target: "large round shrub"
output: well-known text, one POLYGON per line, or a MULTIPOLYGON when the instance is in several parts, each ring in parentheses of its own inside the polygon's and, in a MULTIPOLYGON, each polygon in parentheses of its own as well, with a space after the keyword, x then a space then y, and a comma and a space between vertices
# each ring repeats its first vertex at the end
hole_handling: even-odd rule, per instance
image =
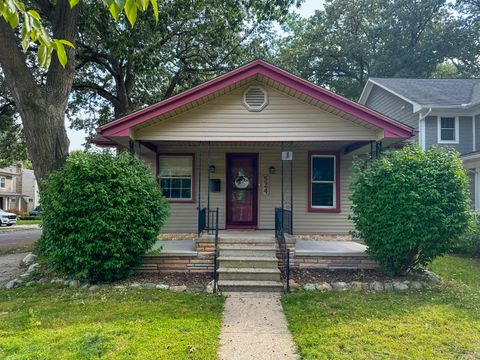
POLYGON ((455 240, 464 234, 467 228, 470 215, 470 204, 467 174, 456 152, 449 148, 432 148, 424 152, 418 146, 408 146, 398 151, 389 151, 373 162, 358 160, 354 163, 354 174, 351 186, 352 193, 351 197, 355 235, 364 240, 368 248, 369 254, 389 273, 393 275, 403 274, 419 265, 425 265, 436 257, 449 251, 455 240))
POLYGON ((49 265, 62 272, 81 278, 110 281, 126 277, 130 273, 130 269, 141 261, 141 257, 155 242, 158 234, 168 215, 168 204, 164 198, 150 170, 144 163, 125 153, 117 156, 107 152, 103 153, 89 154, 77 152, 70 156, 63 169, 52 173, 45 183, 41 193, 41 204, 43 212, 43 233, 39 243, 39 248, 49 265))

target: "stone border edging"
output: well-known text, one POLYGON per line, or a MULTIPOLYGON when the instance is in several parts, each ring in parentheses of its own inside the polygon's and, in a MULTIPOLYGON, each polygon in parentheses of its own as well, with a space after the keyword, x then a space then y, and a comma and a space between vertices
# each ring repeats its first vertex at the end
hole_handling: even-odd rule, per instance
POLYGON ((300 285, 291 280, 290 287, 293 290, 316 291, 326 292, 329 291, 368 291, 372 292, 383 291, 390 291, 394 290, 398 291, 413 290, 419 290, 423 288, 427 288, 441 283, 441 277, 430 271, 424 271, 418 275, 416 279, 400 281, 391 280, 385 281, 359 282, 361 281, 344 282, 340 281, 332 282, 309 283, 302 285, 300 285))

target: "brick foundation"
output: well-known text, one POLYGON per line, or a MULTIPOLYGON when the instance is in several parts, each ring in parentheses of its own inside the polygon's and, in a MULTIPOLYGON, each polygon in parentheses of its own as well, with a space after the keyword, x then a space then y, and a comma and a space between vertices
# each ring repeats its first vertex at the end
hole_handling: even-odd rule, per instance
POLYGON ((372 260, 368 256, 363 256, 296 256, 291 263, 291 268, 304 269, 343 269, 354 269, 365 270, 378 268, 378 263, 372 260))

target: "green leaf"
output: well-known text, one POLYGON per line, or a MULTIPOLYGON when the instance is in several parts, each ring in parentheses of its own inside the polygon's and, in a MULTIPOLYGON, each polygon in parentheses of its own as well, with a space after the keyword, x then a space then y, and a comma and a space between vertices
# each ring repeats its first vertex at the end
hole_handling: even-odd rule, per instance
POLYGON ((150 0, 136 0, 137 6, 142 11, 146 11, 148 7, 149 1, 150 0))
POLYGON ((33 10, 28 10, 30 11, 26 12, 34 18, 40 21, 41 20, 41 16, 40 15, 37 11, 33 10))
POLYGON ((154 14, 156 22, 158 23, 159 14, 158 11, 158 5, 157 0, 150 0, 154 14))
POLYGON ((136 0, 127 0, 124 8, 125 14, 132 27, 133 27, 136 21, 137 17, 137 7, 136 0))
POLYGON ((72 8, 76 6, 80 1, 81 0, 69 0, 70 7, 72 8))
POLYGON ((118 20, 120 14, 122 9, 119 8, 115 2, 112 2, 110 6, 108 8, 109 11, 115 20, 118 20))
POLYGON ((60 41, 56 39, 53 39, 54 44, 57 52, 57 56, 59 61, 63 68, 65 66, 67 62, 67 55, 64 46, 64 44, 60 41))
POLYGON ((38 46, 37 57, 41 66, 45 68, 46 66, 47 53, 47 49, 46 46, 42 45, 38 46))

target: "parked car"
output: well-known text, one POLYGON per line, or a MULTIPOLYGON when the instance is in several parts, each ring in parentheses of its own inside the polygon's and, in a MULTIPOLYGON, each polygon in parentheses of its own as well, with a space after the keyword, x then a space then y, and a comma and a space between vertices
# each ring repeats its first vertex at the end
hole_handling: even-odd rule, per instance
POLYGON ((38 207, 33 210, 29 212, 29 216, 38 216, 38 217, 42 216, 42 211, 40 207, 38 207))
POLYGON ((7 212, 1 209, 0 210, 0 226, 2 225, 11 226, 17 222, 17 216, 16 214, 7 212))

